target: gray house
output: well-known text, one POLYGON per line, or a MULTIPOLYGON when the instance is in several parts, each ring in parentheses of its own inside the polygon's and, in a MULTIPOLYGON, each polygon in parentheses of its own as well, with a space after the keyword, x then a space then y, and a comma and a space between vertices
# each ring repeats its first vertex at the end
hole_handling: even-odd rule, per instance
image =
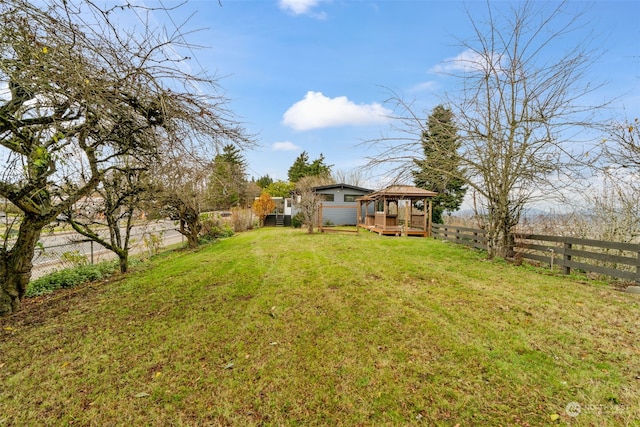
MULTIPOLYGON (((316 187, 313 188, 314 192, 322 196, 323 200, 319 210, 322 214, 322 219, 320 224, 343 225, 356 225, 358 204, 356 200, 372 192, 373 190, 347 184, 340 183, 316 187)), ((295 205, 296 194, 291 197, 284 198, 280 197, 273 197, 276 207, 274 211, 266 217, 264 226, 291 226, 291 219, 298 211, 295 205)), ((373 214, 373 208, 369 213, 373 214)))
MULTIPOLYGON (((319 212, 323 215, 319 223, 323 224, 338 225, 357 225, 357 212, 358 204, 356 200, 372 192, 373 190, 368 189, 347 184, 340 183, 316 187, 313 190, 323 198, 319 212)), ((294 206, 294 215, 295 213, 295 204, 294 206)))

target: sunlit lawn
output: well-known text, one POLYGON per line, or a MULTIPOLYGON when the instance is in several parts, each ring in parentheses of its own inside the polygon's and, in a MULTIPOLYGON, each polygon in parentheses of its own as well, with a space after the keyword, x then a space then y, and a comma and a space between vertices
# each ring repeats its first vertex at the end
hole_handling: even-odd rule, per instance
POLYGON ((633 425, 640 417, 640 297, 616 291, 605 284, 546 274, 541 270, 485 260, 482 253, 431 239, 383 237, 368 233, 306 235, 304 231, 278 228, 247 232, 193 252, 179 252, 157 257, 123 278, 29 301, 22 314, 0 321, 0 425, 185 425, 357 425, 532 426, 556 424, 607 426, 633 425), (571 418, 564 409, 571 401, 580 404, 581 414, 571 418))

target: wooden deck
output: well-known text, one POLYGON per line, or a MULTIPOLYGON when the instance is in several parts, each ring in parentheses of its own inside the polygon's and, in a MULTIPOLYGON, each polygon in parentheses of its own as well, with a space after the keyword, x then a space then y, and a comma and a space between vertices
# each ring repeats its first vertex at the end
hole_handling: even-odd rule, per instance
POLYGON ((321 233, 327 232, 332 233, 341 233, 354 234, 359 232, 358 228, 353 228, 353 225, 349 228, 342 227, 328 226, 319 226, 318 229, 321 233))

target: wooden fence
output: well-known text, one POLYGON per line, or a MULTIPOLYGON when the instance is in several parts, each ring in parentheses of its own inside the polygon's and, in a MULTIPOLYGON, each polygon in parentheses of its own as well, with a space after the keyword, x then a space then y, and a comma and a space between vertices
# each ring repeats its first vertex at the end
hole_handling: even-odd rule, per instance
POLYGON ((479 249, 487 250, 487 241, 484 230, 439 224, 434 223, 432 226, 432 236, 437 239, 452 241, 453 242, 463 244, 479 249))
MULTIPOLYGON (((548 265, 552 268, 560 268, 564 274, 570 274, 572 269, 583 272, 590 272, 616 278, 640 283, 640 244, 610 242, 569 237, 528 234, 515 234, 515 245, 516 257, 533 261, 548 265)), ((484 230, 444 225, 434 223, 432 233, 435 238, 454 242, 485 250, 487 241, 484 230)))

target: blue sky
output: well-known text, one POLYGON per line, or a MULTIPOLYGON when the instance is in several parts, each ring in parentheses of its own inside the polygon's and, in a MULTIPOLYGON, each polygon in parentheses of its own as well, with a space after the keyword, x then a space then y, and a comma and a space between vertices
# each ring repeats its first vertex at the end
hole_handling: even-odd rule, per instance
MULTIPOLYGON (((304 149, 313 160, 322 153, 334 169, 347 171, 363 164, 368 151, 358 143, 379 136, 389 129, 389 106, 384 103, 392 89, 415 101, 415 109, 426 117, 448 92, 456 89, 454 79, 436 72, 447 61, 464 53, 457 39, 467 40, 472 33, 467 11, 479 21, 486 15, 486 3, 481 1, 462 2, 452 1, 285 0, 277 1, 222 0, 222 6, 215 0, 192 0, 171 13, 155 12, 155 20, 171 29, 189 19, 181 31, 200 30, 186 36, 189 41, 207 47, 190 51, 192 71, 217 75, 234 112, 250 132, 257 135, 261 147, 244 153, 249 165, 249 175, 257 178, 267 174, 275 179, 287 180, 287 169, 304 149)), ((594 95, 595 102, 616 97, 615 106, 619 114, 635 117, 640 115, 640 1, 601 1, 592 3, 576 39, 566 39, 566 47, 578 42, 589 32, 593 32, 596 46, 605 50, 587 78, 607 84, 594 95)), ((173 0, 146 0, 145 4, 177 5, 173 0)), ((492 7, 502 11, 514 2, 492 2, 492 7)), ((569 2, 568 10, 585 7, 586 2, 569 2)), ((383 184, 372 179, 370 186, 383 184)))

